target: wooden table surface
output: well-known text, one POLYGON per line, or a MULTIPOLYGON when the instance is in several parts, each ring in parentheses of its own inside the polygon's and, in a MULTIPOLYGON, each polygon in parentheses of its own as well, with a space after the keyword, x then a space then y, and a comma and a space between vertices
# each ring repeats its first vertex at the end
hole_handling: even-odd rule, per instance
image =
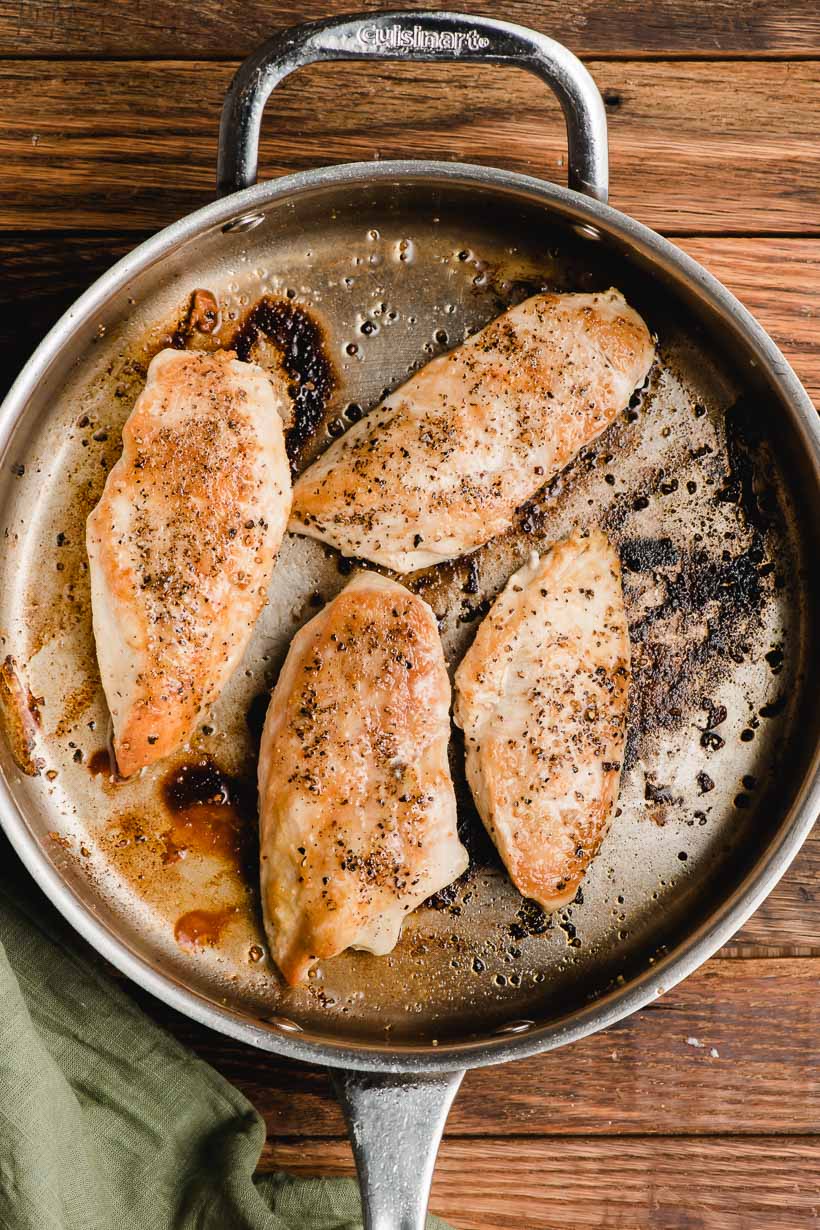
MULTIPOLYGON (((566 1050, 467 1076, 449 1122, 434 1185, 431 1207, 461 1230, 614 1229, 800 1230, 820 1224, 820 834, 809 840, 790 872, 736 939, 692 978, 631 1019, 566 1050)), ((585 59, 604 95, 610 129, 611 203, 677 241, 739 295, 783 349, 816 400, 820 391, 820 9, 805 0, 674 0, 473 0, 469 8, 529 24, 564 41, 585 59)), ((277 26, 353 7, 352 0, 286 0, 277 6, 262 0, 0 0, 0 326, 6 383, 62 309, 99 273, 146 235, 213 198, 218 108, 236 62, 277 26)), ((501 166, 561 181, 565 174, 565 138, 558 108, 547 91, 522 73, 414 65, 312 67, 284 84, 266 114, 261 164, 265 176, 343 160, 429 155, 501 166)), ((322 1071, 279 1061, 206 1032, 144 998, 145 1008, 237 1084, 265 1116, 270 1134, 261 1165, 303 1173, 351 1173, 352 1161, 341 1116, 322 1071)))

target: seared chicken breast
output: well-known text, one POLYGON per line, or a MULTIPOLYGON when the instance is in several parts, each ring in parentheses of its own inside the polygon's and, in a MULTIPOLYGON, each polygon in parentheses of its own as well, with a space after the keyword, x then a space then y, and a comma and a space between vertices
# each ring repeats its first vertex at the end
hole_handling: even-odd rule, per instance
POLYGON ((295 636, 272 696, 262 737, 259 770, 261 883, 263 911, 273 957, 289 984, 299 983, 318 960, 332 957, 350 946, 383 955, 395 947, 405 916, 431 894, 448 885, 466 869, 469 858, 457 835, 455 797, 448 764, 450 686, 434 614, 425 602, 399 584, 372 573, 361 573, 295 636))
POLYGON ((618 792, 624 746, 631 649, 622 595, 619 557, 602 532, 576 533, 515 573, 491 608, 456 673, 455 720, 465 733, 467 777, 479 812, 518 890, 550 912, 572 900, 607 831, 618 792))
POLYGON ((93 622, 100 673, 113 724, 113 744, 119 772, 126 777, 174 751, 189 737, 203 708, 214 701, 239 662, 265 600, 275 560, 287 522, 291 499, 290 471, 285 451, 282 417, 289 407, 286 391, 258 367, 238 361, 230 352, 188 352, 166 349, 152 359, 146 383, 123 430, 123 453, 109 474, 101 499, 87 521, 93 622))
POLYGON ((333 443, 296 482, 290 530, 323 540, 343 552, 404 573, 468 553, 508 528, 516 510, 612 422, 646 378, 655 354, 647 326, 616 289, 594 294, 539 294, 509 310, 455 349, 433 360, 333 443))

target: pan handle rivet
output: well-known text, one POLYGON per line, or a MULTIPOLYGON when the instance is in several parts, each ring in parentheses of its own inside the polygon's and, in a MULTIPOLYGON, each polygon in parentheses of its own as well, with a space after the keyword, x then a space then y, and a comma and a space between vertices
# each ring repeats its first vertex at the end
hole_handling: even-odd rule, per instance
POLYGON ((285 1032, 304 1032, 301 1026, 288 1018, 280 1016, 272 1016, 267 1020, 276 1027, 285 1032))
POLYGON ((523 1019, 522 1020, 512 1021, 505 1024, 499 1027, 494 1031, 497 1035, 516 1034, 524 1032, 535 1026, 535 1021, 523 1019))
POLYGON ((251 213, 233 219, 223 225, 222 230, 223 233, 238 233, 252 230, 264 221, 264 215, 261 213, 251 213))

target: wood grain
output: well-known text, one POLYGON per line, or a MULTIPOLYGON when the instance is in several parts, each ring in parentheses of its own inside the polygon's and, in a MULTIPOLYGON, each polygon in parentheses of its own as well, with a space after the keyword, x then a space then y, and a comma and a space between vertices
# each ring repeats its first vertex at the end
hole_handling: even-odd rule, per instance
MULTIPOLYGON (((137 8, 128 0, 4 0, 0 4, 0 53, 9 56, 86 56, 90 45, 99 56, 244 56, 276 28, 328 16, 334 7, 340 12, 347 6, 330 4, 325 0, 282 0, 273 7, 264 0, 195 0, 183 5, 171 0, 154 0, 137 8)), ((708 5, 699 0, 577 0, 569 6, 559 0, 507 0, 502 9, 492 0, 471 0, 468 10, 530 25, 567 43, 580 55, 669 54, 696 56, 733 55, 812 55, 820 51, 820 18, 815 10, 797 0, 712 0, 708 5)), ((357 11, 376 11, 388 7, 377 0, 358 0, 357 11)), ((398 7, 406 10, 432 7, 428 0, 404 0, 398 7)))
MULTIPOLYGON (((218 112, 233 66, 226 63, 0 62, 0 228, 147 228, 160 226, 213 198, 218 112)), ((591 62, 590 67, 609 104, 613 204, 658 229, 677 234, 817 231, 820 214, 820 62, 779 63, 591 62)), ((333 162, 406 155, 488 163, 564 182, 566 157, 563 122, 555 100, 528 75, 501 70, 481 71, 468 66, 390 65, 317 65, 285 82, 270 104, 263 128, 261 167, 268 176, 333 162)))
POLYGON ((816 826, 786 875, 729 944, 720 951, 722 956, 731 957, 802 956, 820 958, 820 830, 816 826))
MULTIPOLYGON (((497 1140, 477 1141, 445 1138, 440 1152, 431 1195, 431 1211, 447 1219, 456 1230, 630 1230, 809 1230, 820 1225, 818 1179, 820 1143, 817 1138, 760 1137, 747 1140, 662 1138, 497 1140)), ((273 1142, 264 1156, 264 1167, 296 1174, 353 1174, 353 1162, 348 1143, 309 1140, 273 1142)))
POLYGON ((770 333, 794 367, 816 404, 820 404, 820 241, 722 237, 718 238, 681 239, 678 243, 688 254, 701 263, 732 291, 770 333))
MULTIPOLYGON (((820 960, 714 961, 635 1016, 572 1046, 506 1066, 469 1072, 450 1116, 449 1129, 454 1135, 555 1135, 820 1133, 820 960)), ((155 1019, 171 1024, 174 1033, 239 1087, 266 1118, 269 1136, 338 1136, 345 1133, 341 1115, 322 1069, 287 1063, 213 1034, 142 997, 141 1001, 155 1019)))

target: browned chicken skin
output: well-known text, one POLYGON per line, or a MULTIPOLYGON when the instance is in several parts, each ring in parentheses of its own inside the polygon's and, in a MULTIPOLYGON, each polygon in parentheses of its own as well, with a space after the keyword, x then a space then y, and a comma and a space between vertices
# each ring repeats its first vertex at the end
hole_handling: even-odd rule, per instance
POLYGON ((480 814, 518 890, 551 911, 571 901, 608 830, 618 791, 624 748, 630 653, 618 555, 602 532, 576 533, 514 574, 479 628, 476 639, 457 670, 455 720, 465 733, 467 775, 480 814))
POLYGON ((465 554, 508 528, 517 509, 613 421, 645 379, 655 354, 647 326, 615 289, 595 294, 539 294, 510 309, 451 352, 434 359, 337 440, 296 482, 290 530, 327 541, 346 555, 365 558, 402 574, 465 554))
POLYGON ((353 947, 384 955, 396 945, 404 918, 428 896, 447 885, 466 869, 468 859, 456 833, 456 803, 448 765, 450 686, 434 615, 425 602, 397 583, 372 573, 361 573, 295 636, 272 696, 262 739, 259 768, 262 909, 274 959, 290 984, 299 983, 314 963, 353 947))
POLYGON ((288 405, 286 393, 259 368, 236 360, 232 354, 164 350, 151 362, 145 387, 123 429, 123 454, 109 474, 102 497, 87 521, 94 631, 102 680, 113 722, 114 748, 120 773, 126 777, 169 754, 187 740, 202 710, 215 700, 240 660, 262 608, 290 508, 291 490, 281 417, 288 405))

